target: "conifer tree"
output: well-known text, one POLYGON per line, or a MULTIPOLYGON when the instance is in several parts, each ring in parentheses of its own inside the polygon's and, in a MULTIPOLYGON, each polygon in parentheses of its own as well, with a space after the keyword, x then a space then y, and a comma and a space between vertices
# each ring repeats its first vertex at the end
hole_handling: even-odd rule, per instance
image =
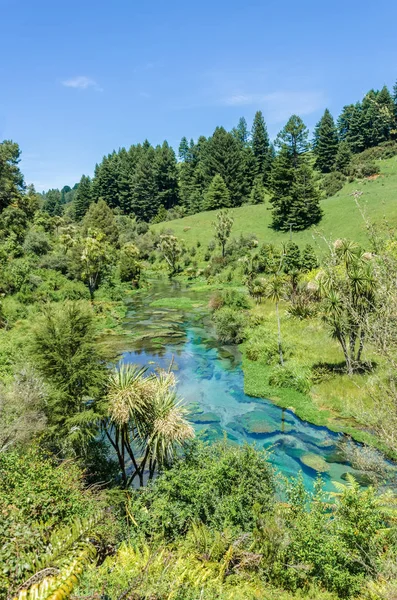
POLYGON ((264 202, 265 200, 265 192, 262 181, 262 179, 259 175, 255 180, 252 188, 250 194, 250 204, 259 204, 264 202))
POLYGON ((76 220, 80 221, 86 213, 93 199, 92 192, 92 183, 90 177, 83 175, 80 180, 79 185, 74 196, 74 209, 76 220))
POLYGON ((208 210, 214 210, 230 206, 230 193, 221 175, 216 174, 213 179, 205 195, 204 209, 208 210))
POLYGON ((159 203, 167 209, 169 209, 178 203, 178 176, 176 159, 174 151, 165 140, 161 147, 160 146, 156 148, 156 176, 157 182, 159 203))
POLYGON ((296 115, 292 115, 285 126, 278 135, 276 141, 276 145, 280 148, 285 147, 292 158, 295 168, 298 164, 299 156, 305 153, 309 150, 309 144, 308 139, 309 133, 308 129, 300 117, 296 115))
POLYGON ((202 173, 209 184, 217 173, 222 177, 230 194, 230 206, 240 206, 248 194, 248 183, 246 178, 246 174, 244 160, 244 150, 234 136, 222 127, 217 127, 213 135, 207 142, 203 156, 202 173))
POLYGON ((252 129, 252 136, 251 145, 255 161, 255 176, 261 176, 264 183, 268 181, 270 163, 269 165, 269 137, 263 115, 261 111, 257 111, 254 118, 252 129))
POLYGON ((338 140, 337 129, 333 118, 328 109, 326 109, 321 119, 317 125, 314 132, 313 149, 316 159, 315 166, 323 173, 327 173, 333 170, 335 159, 338 149, 338 140))
POLYGON ((295 242, 289 241, 285 246, 283 262, 283 269, 286 274, 290 274, 299 272, 301 268, 301 255, 299 247, 295 242))
POLYGON ((248 129, 247 123, 245 118, 242 116, 239 120, 237 127, 232 130, 233 135, 235 136, 237 140, 241 143, 243 147, 247 147, 249 140, 250 135, 248 129))
POLYGON ((358 102, 354 106, 354 108, 351 114, 348 133, 345 139, 347 140, 353 153, 359 153, 365 149, 365 138, 364 133, 365 129, 364 118, 364 114, 362 104, 358 102))
POLYGON ((318 261, 313 247, 308 243, 304 248, 302 253, 301 260, 301 266, 302 270, 308 272, 318 267, 318 261))
POLYGON ((189 158, 189 146, 186 136, 182 137, 182 138, 180 143, 178 152, 179 158, 182 162, 187 162, 189 158))
POLYGON ((137 218, 148 222, 157 214, 160 206, 158 191, 155 158, 155 152, 152 146, 145 148, 136 167, 132 183, 132 209, 137 218))
POLYGON ((350 145, 347 140, 342 140, 339 144, 338 149, 335 160, 335 170, 343 173, 347 175, 352 156, 352 151, 351 153, 350 145))
POLYGON ((319 222, 322 215, 320 204, 320 194, 315 184, 313 170, 307 162, 301 156, 296 167, 294 165, 294 158, 291 150, 284 146, 276 158, 273 167, 271 183, 273 196, 272 201, 273 206, 272 213, 272 225, 274 229, 286 231, 290 229, 297 230, 302 230, 311 225, 319 222))

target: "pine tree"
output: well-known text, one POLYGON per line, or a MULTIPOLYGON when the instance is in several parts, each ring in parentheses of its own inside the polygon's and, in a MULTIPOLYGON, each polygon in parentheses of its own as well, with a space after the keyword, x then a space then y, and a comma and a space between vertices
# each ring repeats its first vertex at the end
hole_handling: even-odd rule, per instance
POLYGON ((350 121, 349 130, 346 139, 348 142, 353 153, 359 153, 365 149, 365 126, 363 109, 362 104, 358 102, 354 106, 354 108, 351 114, 350 121))
POLYGON ((362 123, 364 142, 366 148, 372 147, 390 139, 390 132, 393 126, 394 112, 393 100, 388 89, 385 85, 379 93, 371 89, 366 95, 362 103, 362 110, 363 114, 362 123))
POLYGON ((333 170, 335 159, 338 149, 338 138, 337 129, 333 118, 328 109, 326 109, 323 116, 317 125, 314 132, 313 149, 316 159, 315 166, 323 173, 327 173, 333 170))
POLYGON ((137 218, 148 222, 157 214, 160 206, 156 173, 155 154, 154 150, 151 146, 144 149, 136 168, 132 182, 132 209, 137 218))
POLYGON ((252 136, 251 145, 255 161, 255 176, 261 176, 264 184, 268 181, 269 171, 269 138, 265 122, 261 111, 257 111, 254 118, 252 129, 252 136))
POLYGON ((237 127, 232 130, 233 135, 235 136, 237 140, 241 143, 243 147, 247 147, 249 140, 250 135, 248 129, 247 123, 245 118, 242 116, 239 120, 237 127))
POLYGON ((302 253, 301 260, 301 266, 302 270, 308 272, 318 267, 318 261, 313 247, 308 243, 304 248, 302 253))
POLYGON ((291 241, 286 244, 284 253, 283 264, 283 269, 286 274, 291 274, 299 272, 301 268, 301 255, 300 250, 298 245, 291 241))
POLYGON ((187 162, 189 158, 189 146, 186 136, 182 137, 182 138, 180 143, 178 152, 179 158, 182 162, 187 162))
POLYGON ((292 158, 295 168, 298 164, 299 157, 304 154, 309 150, 309 144, 308 139, 309 133, 308 129, 300 117, 296 115, 292 115, 283 129, 278 135, 276 141, 276 145, 280 148, 286 148, 292 158))
POLYGON ((302 230, 320 221, 322 214, 320 203, 320 194, 315 184, 313 170, 307 162, 301 156, 297 167, 294 166, 294 158, 287 146, 284 146, 276 158, 273 167, 271 184, 273 195, 272 202, 273 206, 272 213, 272 227, 277 230, 288 231, 290 227, 294 230, 302 230))
POLYGON ((213 135, 206 144, 203 156, 202 173, 209 184, 217 173, 222 177, 230 194, 230 206, 240 206, 248 194, 248 183, 246 177, 244 158, 244 150, 234 136, 222 127, 217 127, 213 135))
POLYGON ((90 177, 83 175, 80 180, 79 185, 75 193, 74 198, 74 211, 76 220, 80 221, 86 213, 93 199, 92 192, 92 183, 90 177))
POLYGON ((250 204, 260 204, 264 202, 265 200, 265 191, 263 186, 262 179, 261 177, 257 177, 254 182, 254 184, 251 190, 250 197, 250 204))
POLYGON ((230 206, 230 193, 221 175, 216 174, 213 179, 205 195, 204 209, 208 210, 214 210, 230 206))
POLYGON ((337 123, 338 130, 339 134, 339 139, 345 141, 348 139, 349 133, 351 126, 351 122, 352 116, 355 110, 355 106, 352 104, 343 107, 342 111, 338 118, 337 123))
POLYGON ((175 154, 173 150, 165 140, 161 147, 159 145, 156 149, 156 176, 157 182, 159 203, 168 210, 178 203, 178 179, 177 164, 175 154))
POLYGON ((347 140, 342 140, 339 144, 338 149, 335 160, 335 164, 334 167, 336 171, 339 171, 346 175, 347 175, 352 156, 352 151, 351 153, 350 145, 347 140))

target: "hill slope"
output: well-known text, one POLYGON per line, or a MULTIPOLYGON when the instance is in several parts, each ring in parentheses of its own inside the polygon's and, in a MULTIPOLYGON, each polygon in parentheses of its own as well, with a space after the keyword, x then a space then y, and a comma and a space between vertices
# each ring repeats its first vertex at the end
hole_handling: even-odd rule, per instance
MULTIPOLYGON (((378 178, 356 181, 345 185, 343 189, 334 196, 323 200, 322 205, 324 216, 319 225, 302 232, 292 232, 293 240, 300 245, 308 243, 314 244, 316 239, 320 247, 325 245, 323 237, 330 241, 339 238, 348 238, 365 245, 366 237, 365 225, 359 210, 351 194, 357 189, 363 192, 360 203, 368 218, 374 223, 379 223, 385 220, 393 227, 397 227, 397 156, 381 162, 381 174, 378 178)), ((277 232, 271 229, 271 205, 267 203, 262 205, 246 205, 231 210, 234 218, 233 236, 254 234, 261 243, 269 242, 274 243, 288 242, 289 233, 277 232)), ((217 211, 207 211, 183 218, 154 225, 152 229, 159 232, 164 229, 171 229, 177 237, 184 239, 188 246, 195 245, 198 239, 204 247, 213 237, 213 224, 217 211)))

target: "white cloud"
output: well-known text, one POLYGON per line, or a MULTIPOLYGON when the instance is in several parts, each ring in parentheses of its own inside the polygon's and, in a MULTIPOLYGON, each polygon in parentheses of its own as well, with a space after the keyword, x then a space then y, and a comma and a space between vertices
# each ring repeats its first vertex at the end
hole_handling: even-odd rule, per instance
POLYGON ((78 89, 85 89, 92 88, 98 91, 104 91, 98 85, 96 81, 86 76, 78 76, 61 82, 63 86, 78 89))
POLYGON ((283 121, 289 118, 294 113, 301 116, 308 115, 324 107, 326 102, 325 96, 322 92, 314 91, 278 91, 266 94, 250 94, 240 93, 231 95, 223 98, 222 103, 229 106, 236 106, 255 105, 263 109, 268 120, 275 123, 283 121))

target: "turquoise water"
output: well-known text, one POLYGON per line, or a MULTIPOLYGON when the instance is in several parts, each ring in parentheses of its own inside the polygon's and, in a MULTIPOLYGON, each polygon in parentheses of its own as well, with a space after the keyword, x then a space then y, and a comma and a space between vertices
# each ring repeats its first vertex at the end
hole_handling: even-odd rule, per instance
POLYGON ((238 443, 248 442, 271 450, 270 459, 277 469, 287 476, 292 476, 302 471, 306 484, 311 487, 320 470, 328 490, 333 488, 332 481, 344 481, 347 472, 355 473, 336 446, 340 436, 322 427, 317 427, 299 419, 290 411, 281 409, 267 400, 249 397, 244 392, 244 379, 238 348, 231 346, 223 346, 215 339, 206 307, 208 295, 192 291, 188 287, 165 281, 155 283, 148 293, 137 294, 130 306, 124 326, 137 338, 123 354, 122 361, 147 366, 151 369, 159 367, 168 369, 171 363, 177 379, 177 391, 189 407, 196 431, 207 440, 216 440, 226 435, 231 442, 238 443), (193 308, 182 311, 178 309, 151 307, 151 303, 157 299, 166 298, 188 298, 198 304, 193 308))

